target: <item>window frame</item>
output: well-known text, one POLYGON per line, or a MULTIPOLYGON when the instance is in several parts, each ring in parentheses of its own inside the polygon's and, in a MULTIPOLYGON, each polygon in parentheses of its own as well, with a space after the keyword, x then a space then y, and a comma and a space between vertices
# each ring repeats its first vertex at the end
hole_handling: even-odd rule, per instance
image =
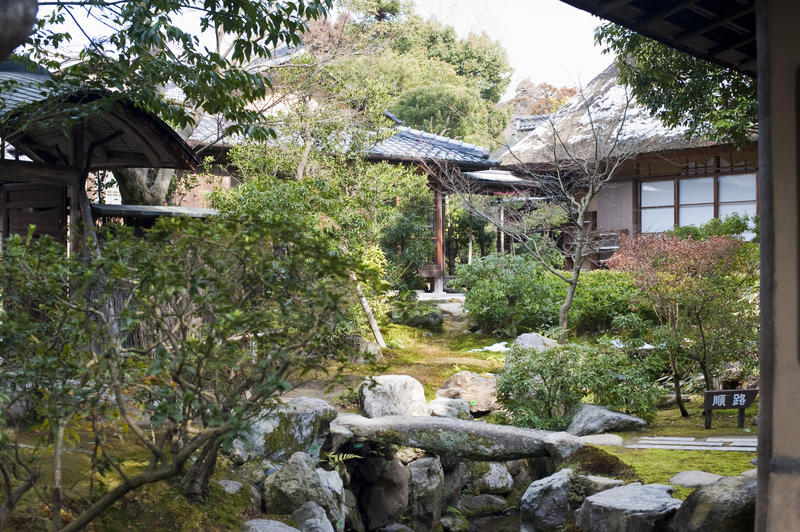
POLYGON ((642 211, 649 209, 673 208, 673 227, 679 227, 680 218, 679 213, 682 206, 713 206, 713 218, 719 218, 720 206, 752 204, 754 200, 728 201, 719 201, 719 179, 730 176, 743 175, 753 175, 755 179, 755 211, 757 216, 760 209, 758 190, 758 171, 753 169, 744 170, 736 172, 712 172, 695 175, 685 175, 637 178, 636 183, 636 210, 635 217, 638 233, 643 234, 642 225, 642 211), (713 202, 691 203, 680 204, 680 182, 703 178, 713 178, 713 202), (658 182, 661 181, 673 181, 673 201, 671 205, 654 205, 643 207, 642 195, 642 185, 649 182, 658 182))

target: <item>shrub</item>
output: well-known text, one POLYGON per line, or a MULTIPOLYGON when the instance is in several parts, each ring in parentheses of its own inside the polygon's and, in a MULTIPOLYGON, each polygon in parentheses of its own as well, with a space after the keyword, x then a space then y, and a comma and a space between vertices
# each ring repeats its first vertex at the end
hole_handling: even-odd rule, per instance
POLYGON ((578 333, 602 332, 611 329, 613 321, 615 317, 629 314, 634 310, 631 305, 638 293, 631 276, 623 272, 604 270, 595 270, 582 273, 576 293, 575 301, 570 312, 570 326, 578 333))
POLYGON ((583 395, 585 377, 581 360, 586 348, 577 344, 567 344, 540 351, 533 349, 514 348, 508 355, 507 363, 497 382, 497 399, 508 409, 513 425, 552 430, 564 429, 569 420, 568 413, 580 403, 583 395))
POLYGON ((417 298, 415 292, 410 290, 400 290, 389 302, 391 307, 390 316, 392 322, 394 323, 436 331, 440 330, 443 320, 442 313, 436 304, 420 302, 417 298))
POLYGON ((509 353, 509 360, 497 383, 498 400, 508 409, 513 425, 552 430, 561 430, 569 423, 569 413, 585 399, 593 403, 641 417, 648 421, 653 420, 660 390, 656 385, 652 371, 644 362, 608 344, 598 346, 567 344, 540 351, 516 348, 509 353))
MULTIPOLYGON (((566 283, 550 272, 539 262, 528 256, 488 255, 468 265, 459 266, 456 279, 452 285, 467 291, 465 307, 481 327, 488 332, 508 336, 530 331, 544 331, 557 325, 559 308, 566 296, 566 283)), ((639 292, 626 272, 599 270, 582 273, 569 318, 569 325, 578 333, 601 332, 610 329, 614 317, 636 311, 630 306, 639 292)))

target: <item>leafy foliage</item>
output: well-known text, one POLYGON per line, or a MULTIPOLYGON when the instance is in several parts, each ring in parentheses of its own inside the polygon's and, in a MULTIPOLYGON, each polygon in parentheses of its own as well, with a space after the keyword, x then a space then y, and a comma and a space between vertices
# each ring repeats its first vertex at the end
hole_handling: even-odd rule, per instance
POLYGON ((497 387, 498 399, 510 413, 514 425, 561 431, 568 424, 571 412, 586 398, 593 403, 649 419, 654 418, 659 391, 652 376, 652 370, 641 361, 610 345, 591 346, 579 344, 566 344, 542 350, 514 348, 509 354, 506 366, 498 380, 497 387))
POLYGON ((1 404, 5 415, 14 403, 30 404, 41 421, 42 435, 77 443, 82 435, 65 427, 91 429, 104 463, 117 472, 121 459, 102 443, 116 434, 130 431, 138 445, 151 456, 150 464, 134 476, 122 478, 117 487, 99 495, 67 529, 78 529, 127 492, 142 485, 179 475, 188 494, 206 486, 219 449, 225 447, 305 371, 328 364, 328 359, 341 357, 334 339, 342 314, 341 287, 348 282, 347 271, 356 270, 365 279, 374 275, 338 246, 313 219, 294 215, 301 196, 296 190, 286 190, 267 213, 252 202, 214 220, 163 219, 142 239, 136 239, 121 227, 106 235, 95 258, 66 257, 61 246, 48 239, 9 237, 0 272, 3 300, 0 322, 0 341, 4 355, 0 389, 9 390, 10 400, 1 404), (136 426, 137 415, 147 417, 154 429, 149 435, 136 426), (184 466, 192 455, 197 458, 184 473, 184 466))
POLYGON ((138 107, 149 110, 181 128, 194 124, 196 108, 210 114, 221 114, 230 125, 229 131, 265 138, 272 136, 272 130, 266 125, 260 112, 250 104, 266 97, 272 84, 270 77, 251 65, 268 61, 277 47, 284 45, 298 46, 309 20, 324 17, 332 6, 332 0, 301 0, 289 2, 238 0, 231 2, 218 1, 172 0, 164 2, 111 2, 104 0, 80 0, 76 2, 55 2, 53 9, 41 11, 29 44, 20 52, 25 56, 58 72, 54 78, 64 92, 98 89, 108 96, 112 104, 124 95, 138 107), (161 88, 173 85, 180 89, 190 106, 164 98, 161 88), (65 50, 81 48, 77 58, 69 56, 65 50), (89 19, 98 22, 93 28, 86 25, 89 19), (191 16, 196 17, 189 23, 185 20, 191 16), (68 22, 79 27, 70 29, 68 22))
POLYGON ((403 6, 395 6, 393 2, 349 2, 358 16, 353 23, 343 18, 338 22, 315 26, 308 40, 312 49, 346 48, 354 52, 334 59, 329 72, 345 86, 361 88, 362 97, 352 103, 360 108, 387 109, 404 121, 405 125, 481 144, 486 144, 498 140, 507 119, 506 113, 495 107, 510 79, 510 69, 505 52, 500 45, 484 35, 471 35, 464 39, 458 38, 452 28, 411 15, 403 6))
MULTIPOLYGON (((680 392, 680 380, 692 364, 697 364, 705 377, 707 389, 713 389, 716 378, 726 362, 738 361, 752 367, 757 349, 758 314, 757 304, 751 295, 758 291, 758 246, 733 237, 710 234, 719 226, 718 222, 698 230, 712 235, 700 240, 669 235, 643 235, 622 240, 620 248, 608 263, 610 267, 629 272, 640 291, 641 302, 652 307, 661 327, 654 330, 654 340, 667 359, 675 382, 676 394, 680 392)), ((679 409, 685 411, 679 400, 679 409)))
MULTIPOLYGON (((544 331, 558 324, 559 308, 566 292, 566 285, 529 255, 490 255, 474 261, 472 265, 460 265, 453 285, 468 291, 465 306, 483 329, 508 336, 527 331, 544 331)), ((629 276, 618 272, 598 270, 583 273, 583 279, 576 292, 574 308, 570 315, 570 327, 579 333, 598 332, 610 329, 615 316, 628 314, 634 311, 632 303, 638 292, 629 276)))
POLYGON ((703 135, 718 141, 732 142, 741 145, 747 142, 757 123, 757 88, 755 79, 676 50, 618 25, 607 23, 596 28, 595 41, 604 47, 604 52, 615 54, 621 81, 630 88, 638 103, 643 105, 669 127, 686 126, 688 136, 703 135))

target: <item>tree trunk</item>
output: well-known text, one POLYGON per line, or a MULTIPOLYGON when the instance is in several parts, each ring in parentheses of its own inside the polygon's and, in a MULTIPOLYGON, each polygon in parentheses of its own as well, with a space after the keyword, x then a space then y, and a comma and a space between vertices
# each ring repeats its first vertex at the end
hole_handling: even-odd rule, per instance
POLYGON ((676 399, 676 403, 680 411, 682 417, 690 417, 682 399, 682 390, 680 380, 681 376, 677 369, 677 361, 674 354, 670 354, 670 361, 673 377, 673 382, 676 399))
POLYGON ((578 284, 583 260, 584 238, 584 234, 582 229, 583 221, 582 213, 578 218, 579 228, 575 236, 575 248, 572 257, 572 274, 568 286, 566 297, 559 310, 559 327, 562 332, 562 339, 565 340, 568 323, 568 314, 571 307, 578 284))
POLYGON ((33 30, 33 26, 36 20, 36 16, 38 5, 37 0, 0 0, 0 61, 5 60, 12 51, 18 46, 24 43, 33 30))
POLYGON ((181 487, 185 495, 192 499, 200 499, 206 494, 208 487, 210 477, 214 471, 221 442, 215 439, 208 442, 203 449, 197 459, 192 465, 181 480, 181 487))
POLYGON ((474 238, 473 231, 473 223, 472 212, 468 210, 468 231, 469 235, 468 246, 468 260, 467 264, 472 264, 473 252, 473 242, 474 238))
POLYGON ((166 204, 169 187, 176 173, 174 169, 129 168, 114 170, 114 175, 119 187, 123 203, 130 205, 162 205, 166 204))
POLYGON ((53 514, 52 531, 57 532, 61 527, 61 511, 63 503, 62 470, 63 443, 65 427, 65 422, 59 419, 56 431, 54 449, 54 461, 52 497, 53 504, 52 508, 53 514))
POLYGON ((386 345, 368 301, 364 294, 364 293, 354 271, 350 271, 350 277, 354 283, 359 302, 366 316, 376 341, 381 348, 386 348, 386 345))

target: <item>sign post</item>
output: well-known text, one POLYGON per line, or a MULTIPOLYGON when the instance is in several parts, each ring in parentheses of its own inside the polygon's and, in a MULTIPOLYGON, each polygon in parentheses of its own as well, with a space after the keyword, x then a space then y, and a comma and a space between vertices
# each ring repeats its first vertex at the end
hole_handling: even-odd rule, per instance
POLYGON ((758 389, 738 389, 736 390, 714 390, 705 392, 704 400, 705 422, 705 428, 710 430, 712 421, 712 411, 718 409, 738 409, 738 427, 744 429, 745 409, 752 404, 759 391, 758 389))

